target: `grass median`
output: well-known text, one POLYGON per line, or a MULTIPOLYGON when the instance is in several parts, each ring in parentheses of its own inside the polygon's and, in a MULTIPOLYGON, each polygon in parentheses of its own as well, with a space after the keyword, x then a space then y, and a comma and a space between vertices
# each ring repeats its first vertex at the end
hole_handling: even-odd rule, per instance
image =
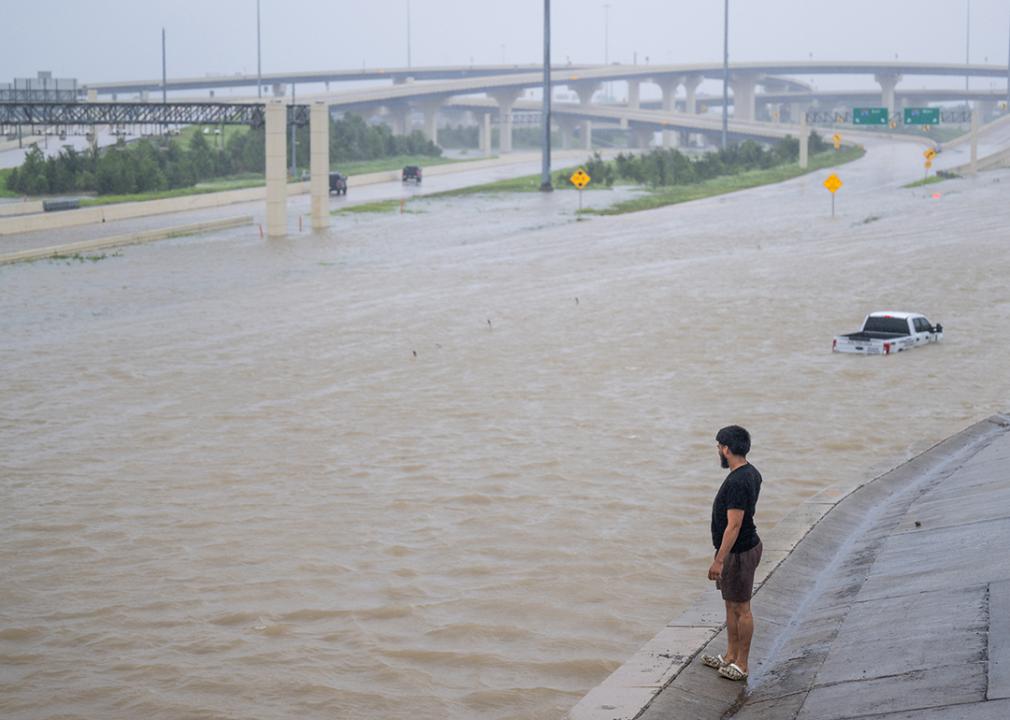
POLYGON ((800 168, 796 162, 759 170, 753 170, 713 178, 699 183, 655 188, 642 196, 619 202, 604 208, 591 208, 582 210, 580 214, 605 215, 616 215, 653 209, 734 192, 763 185, 778 183, 809 173, 853 161, 863 156, 866 151, 861 147, 847 147, 837 152, 832 150, 810 157, 808 169, 800 168))
POLYGON ((903 185, 902 187, 907 189, 910 188, 915 188, 939 183, 950 178, 935 174, 917 181, 903 185))

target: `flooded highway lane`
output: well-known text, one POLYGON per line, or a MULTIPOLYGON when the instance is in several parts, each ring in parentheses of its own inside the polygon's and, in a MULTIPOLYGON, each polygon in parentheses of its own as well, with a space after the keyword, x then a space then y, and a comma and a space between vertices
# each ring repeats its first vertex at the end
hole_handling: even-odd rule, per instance
POLYGON ((1007 172, 910 191, 898 186, 918 177, 921 147, 871 147, 867 158, 844 167, 834 222, 820 172, 784 184, 640 214, 575 221, 572 193, 419 200, 411 214, 338 217, 329 233, 266 242, 248 228, 136 247, 95 263, 36 263, 0 268, 0 438, 0 567, 0 709, 5 717, 557 718, 703 589, 710 552, 707 527, 712 495, 723 476, 715 457, 714 432, 732 421, 748 426, 765 483, 757 525, 768 527, 825 485, 866 480, 966 425, 1009 405, 1008 340, 1007 172), (888 358, 831 355, 831 337, 856 328, 866 311, 888 308, 923 312, 946 327, 943 344, 888 358))

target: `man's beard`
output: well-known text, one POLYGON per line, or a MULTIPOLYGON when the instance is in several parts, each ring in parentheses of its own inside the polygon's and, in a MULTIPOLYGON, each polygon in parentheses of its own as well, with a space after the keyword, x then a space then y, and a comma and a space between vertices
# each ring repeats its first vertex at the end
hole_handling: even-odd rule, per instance
POLYGON ((721 468, 727 469, 730 467, 729 463, 726 457, 721 453, 719 453, 720 462, 721 468))

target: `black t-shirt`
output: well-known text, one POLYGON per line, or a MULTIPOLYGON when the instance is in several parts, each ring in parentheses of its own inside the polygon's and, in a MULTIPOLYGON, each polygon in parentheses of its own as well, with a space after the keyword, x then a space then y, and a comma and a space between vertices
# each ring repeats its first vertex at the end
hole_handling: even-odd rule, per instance
POLYGON ((744 516, 738 538, 731 549, 731 553, 740 553, 752 549, 760 542, 753 519, 762 481, 762 477, 756 468, 748 463, 734 470, 726 477, 713 502, 711 528, 713 545, 717 550, 721 545, 723 536, 728 524, 727 510, 731 509, 744 510, 744 516))

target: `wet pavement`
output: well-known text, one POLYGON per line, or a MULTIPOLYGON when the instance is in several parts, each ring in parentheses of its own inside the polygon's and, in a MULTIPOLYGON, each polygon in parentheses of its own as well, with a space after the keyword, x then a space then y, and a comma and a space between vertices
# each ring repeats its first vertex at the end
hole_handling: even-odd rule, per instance
MULTIPOLYGON (((758 590, 753 601, 756 629, 749 684, 744 695, 740 685, 722 679, 700 663, 700 654, 725 652, 725 631, 719 633, 640 716, 644 720, 715 720, 729 716, 743 720, 846 720, 871 717, 880 720, 993 720, 1010 717, 1010 566, 1005 557, 1010 541, 1010 487, 1005 469, 1010 461, 1010 416, 995 414, 852 493, 828 512, 758 590)), ((710 620, 720 614, 714 590, 705 601, 710 620)))

